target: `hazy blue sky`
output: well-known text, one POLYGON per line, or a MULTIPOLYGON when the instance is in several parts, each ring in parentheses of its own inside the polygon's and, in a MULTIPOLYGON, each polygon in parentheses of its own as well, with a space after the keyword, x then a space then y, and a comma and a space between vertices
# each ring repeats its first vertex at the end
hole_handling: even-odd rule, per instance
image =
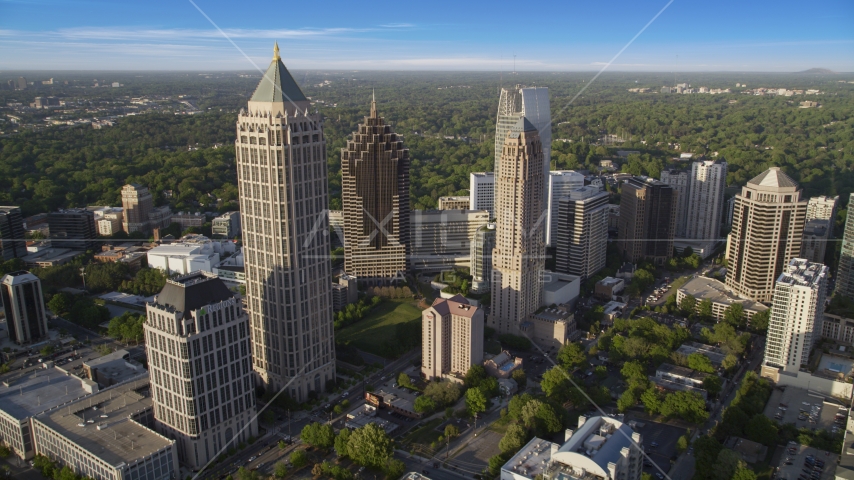
MULTIPOLYGON (((570 1, 459 1, 334 2, 311 0, 237 1, 194 0, 200 9, 228 35, 249 58, 244 57, 189 0, 0 0, 0 69, 141 69, 240 70, 268 64, 274 40, 278 40, 286 64, 293 69, 465 70, 512 70, 515 53, 517 70, 598 70, 608 62, 667 4, 668 0, 570 1)), ((792 1, 721 0, 713 1, 676 0, 611 64, 610 71, 797 71, 815 67, 854 72, 854 0, 792 1)))

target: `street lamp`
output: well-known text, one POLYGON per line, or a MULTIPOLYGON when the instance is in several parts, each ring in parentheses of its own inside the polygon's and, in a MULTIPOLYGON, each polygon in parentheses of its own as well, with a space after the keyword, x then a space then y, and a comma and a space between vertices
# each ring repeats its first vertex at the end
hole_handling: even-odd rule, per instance
POLYGON ((86 276, 85 269, 85 265, 78 270, 81 272, 82 282, 83 280, 83 286, 84 290, 86 289, 85 280, 85 274, 86 276))

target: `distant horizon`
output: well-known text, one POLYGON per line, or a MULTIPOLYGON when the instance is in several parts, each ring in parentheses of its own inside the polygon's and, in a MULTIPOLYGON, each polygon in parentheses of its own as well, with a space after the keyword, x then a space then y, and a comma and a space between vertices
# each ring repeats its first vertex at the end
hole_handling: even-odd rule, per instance
MULTIPOLYGON (((209 73, 243 73, 261 76, 262 72, 251 69, 228 69, 224 70, 196 69, 183 70, 179 69, 164 70, 146 69, 93 69, 76 70, 66 69, 0 69, 0 76, 9 74, 28 73, 78 73, 99 72, 122 73, 192 73, 196 74, 209 73)), ((634 74, 644 74, 648 75, 681 73, 700 74, 706 73, 715 74, 772 74, 776 75, 797 74, 830 76, 854 74, 854 70, 850 71, 809 72, 813 69, 822 69, 822 67, 813 67, 809 69, 797 71, 705 70, 652 70, 648 71, 609 69, 601 74, 604 75, 617 73, 634 74)), ((514 75, 514 72, 498 70, 458 70, 446 69, 422 70, 410 69, 406 70, 384 69, 318 68, 287 68, 291 72, 338 72, 342 73, 371 72, 418 73, 490 73, 508 75, 514 75)), ((582 74, 587 73, 597 74, 600 70, 593 69, 589 70, 517 70, 515 74, 547 73, 551 74, 572 73, 582 74)))

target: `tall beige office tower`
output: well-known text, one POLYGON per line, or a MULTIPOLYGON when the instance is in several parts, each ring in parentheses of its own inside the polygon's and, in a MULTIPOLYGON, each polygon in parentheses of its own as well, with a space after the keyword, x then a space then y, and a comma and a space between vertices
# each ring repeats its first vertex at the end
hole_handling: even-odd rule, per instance
POLYGON ((545 247, 544 238, 545 222, 542 216, 545 209, 544 194, 546 174, 542 167, 543 149, 537 128, 523 116, 510 130, 505 140, 501 156, 500 168, 496 173, 495 192, 496 238, 493 253, 493 272, 491 294, 491 315, 488 323, 500 333, 518 333, 519 325, 540 307, 542 292, 541 278, 544 270, 545 247))
POLYGON ((763 375, 773 378, 781 371, 796 374, 801 367, 808 364, 811 349, 820 335, 828 272, 827 267, 822 264, 809 262, 805 259, 796 258, 790 261, 776 281, 773 303, 770 316, 762 371, 763 375))
POLYGON ((800 253, 807 203, 801 200, 802 191, 797 183, 789 177, 778 167, 772 167, 747 183, 735 198, 732 227, 727 246, 728 267, 726 285, 740 296, 761 302, 771 302, 774 290, 774 283, 786 264, 800 253))
POLYGON ((469 304, 468 300, 459 294, 449 299, 436 299, 430 307, 422 312, 422 373, 428 381, 448 375, 463 377, 471 366, 480 365, 483 360, 484 313, 482 309, 469 304))
POLYGON ((230 448, 234 448, 258 435, 255 402, 255 388, 251 364, 248 318, 239 298, 215 274, 195 272, 168 280, 162 290, 146 308, 145 334, 156 427, 161 434, 176 440, 177 450, 182 463, 195 469, 204 466, 230 448))
POLYGON ((124 218, 123 223, 123 228, 126 233, 143 232, 149 231, 149 215, 153 209, 153 198, 148 188, 137 184, 128 184, 123 187, 121 191, 123 211, 124 218))
POLYGON ((254 368, 264 386, 275 391, 285 388, 291 398, 300 402, 307 400, 310 392, 322 393, 335 378, 335 361, 329 253, 326 152, 321 115, 309 113, 310 104, 282 62, 276 45, 272 62, 248 103, 248 108, 240 112, 237 121, 236 152, 244 250, 247 297, 245 301, 252 332, 254 368))
POLYGON ((345 272, 369 283, 382 283, 395 278, 401 278, 408 268, 410 207, 409 202, 409 176, 410 160, 408 150, 403 147, 403 141, 378 114, 375 99, 371 103, 370 115, 366 117, 341 152, 342 174, 342 196, 344 220, 345 254, 345 272))

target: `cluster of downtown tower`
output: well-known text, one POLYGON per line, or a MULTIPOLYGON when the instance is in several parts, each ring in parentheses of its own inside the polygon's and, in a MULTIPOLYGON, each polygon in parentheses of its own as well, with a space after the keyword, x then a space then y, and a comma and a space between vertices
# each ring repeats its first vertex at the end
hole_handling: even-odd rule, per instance
MULTIPOLYGON (((329 389, 336 381, 326 148, 322 120, 282 62, 276 46, 274 58, 246 106, 237 117, 235 146, 245 259, 246 295, 242 305, 225 292, 190 301, 192 290, 221 288, 200 275, 174 280, 149 308, 149 350, 163 349, 171 337, 211 331, 203 339, 185 342, 192 359, 229 355, 232 374, 224 376, 227 393, 216 417, 196 414, 205 410, 204 381, 211 390, 211 381, 196 370, 195 414, 158 403, 155 416, 175 434, 185 432, 192 436, 230 419, 234 424, 222 438, 217 433, 210 448, 207 443, 183 447, 183 460, 207 458, 237 437, 241 423, 254 432, 258 425, 241 414, 254 409, 249 374, 268 392, 282 392, 300 403, 329 389), (183 310, 187 324, 165 322, 183 310)), ((544 288, 551 274, 587 279, 605 266, 610 211, 603 185, 585 185, 583 176, 572 171, 550 172, 551 118, 547 88, 503 88, 496 122, 495 173, 473 173, 469 208, 489 211, 490 226, 471 235, 473 287, 492 292, 488 316, 461 297, 438 301, 425 312, 424 343, 433 377, 446 375, 440 317, 469 325, 457 335, 472 342, 454 355, 466 361, 450 369, 460 372, 481 361, 484 324, 502 333, 522 333, 556 347, 568 341, 569 305, 550 309, 544 288), (545 271, 548 246, 556 248, 556 272, 545 271)), ((369 112, 341 151, 344 257, 344 273, 364 287, 405 283, 419 258, 414 249, 418 217, 411 212, 409 194, 410 157, 402 139, 380 115, 374 98, 369 112)), ((774 167, 750 181, 732 205, 733 232, 729 240, 727 287, 743 297, 769 303, 774 293, 817 282, 822 289, 826 268, 799 259, 807 206, 796 183, 774 167)), ((650 261, 663 266, 680 246, 696 246, 708 256, 719 239, 727 165, 721 160, 694 161, 691 172, 664 171, 661 180, 633 176, 623 182, 618 224, 620 256, 630 262, 650 261)), ((801 365, 798 345, 808 352, 813 326, 789 333, 790 321, 772 316, 766 365, 791 370, 801 365)), ((152 364, 154 395, 171 398, 168 357, 154 353, 152 364)), ((822 305, 823 292, 811 295, 809 304, 822 305)))
MULTIPOLYGON (((335 354, 330 263, 326 145, 320 113, 312 113, 310 103, 284 65, 276 49, 274 58, 244 110, 239 113, 235 143, 245 258, 246 286, 245 309, 249 318, 253 368, 264 388, 277 392, 281 390, 296 401, 306 401, 311 393, 325 392, 335 379, 335 354)), ((361 286, 402 282, 410 272, 413 252, 410 239, 409 154, 401 139, 377 112, 376 101, 371 102, 370 111, 341 152, 345 273, 359 279, 361 286)), ((547 201, 545 186, 549 163, 541 129, 547 131, 549 118, 547 89, 538 89, 540 117, 532 121, 524 115, 506 115, 507 125, 499 125, 507 141, 500 146, 496 188, 497 236, 495 243, 495 292, 508 292, 494 297, 494 311, 500 312, 492 322, 504 332, 516 329, 512 323, 540 307, 539 285, 544 263, 544 225, 541 218, 547 201)))

